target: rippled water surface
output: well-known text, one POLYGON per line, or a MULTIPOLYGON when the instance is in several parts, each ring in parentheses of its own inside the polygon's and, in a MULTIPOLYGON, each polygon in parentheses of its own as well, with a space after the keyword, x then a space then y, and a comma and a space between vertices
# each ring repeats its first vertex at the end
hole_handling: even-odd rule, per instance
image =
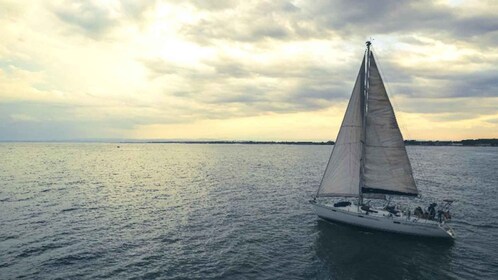
POLYGON ((498 279, 498 148, 474 147, 408 147, 418 185, 426 200, 449 198, 456 199, 453 209, 453 227, 458 237, 454 243, 408 237, 379 232, 370 232, 318 220, 308 203, 321 179, 332 146, 268 145, 110 144, 51 143, 2 143, 0 147, 0 279, 26 278, 43 279, 90 279, 103 278, 126 279, 421 279, 498 279))

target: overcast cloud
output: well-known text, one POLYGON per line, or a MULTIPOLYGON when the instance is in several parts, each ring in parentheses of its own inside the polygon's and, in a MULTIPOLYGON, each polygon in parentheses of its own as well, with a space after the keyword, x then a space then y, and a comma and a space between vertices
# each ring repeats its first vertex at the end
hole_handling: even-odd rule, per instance
POLYGON ((91 138, 159 138, 301 140, 327 140, 335 137, 363 55, 365 40, 372 39, 376 56, 400 121, 409 132, 409 139, 456 139, 498 136, 498 1, 404 1, 394 0, 372 1, 122 1, 31 1, 0 1, 0 140, 27 140, 91 138))

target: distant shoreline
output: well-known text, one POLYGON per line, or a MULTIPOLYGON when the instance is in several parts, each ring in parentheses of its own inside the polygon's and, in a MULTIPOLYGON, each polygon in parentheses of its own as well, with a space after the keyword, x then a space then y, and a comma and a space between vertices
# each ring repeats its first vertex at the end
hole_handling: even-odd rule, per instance
MULTIPOLYGON (((74 140, 49 140, 27 141, 0 141, 0 143, 106 143, 129 144, 242 144, 287 145, 334 145, 335 141, 261 141, 239 140, 241 141, 233 140, 155 140, 111 139, 76 139, 74 140)), ((467 146, 498 147, 498 139, 495 138, 491 139, 469 139, 457 141, 421 140, 405 140, 405 145, 414 146, 467 146)))
POLYGON ((258 144, 281 145, 335 145, 334 141, 324 141, 320 142, 308 141, 220 141, 208 141, 210 140, 204 141, 172 141, 163 140, 159 141, 122 141, 118 143, 136 143, 159 144, 258 144))
POLYGON ((433 146, 498 146, 498 139, 465 139, 467 140, 453 141, 429 141, 409 140, 405 140, 405 145, 410 145, 433 146))
MULTIPOLYGON (((237 144, 253 144, 288 145, 333 145, 336 143, 333 141, 323 141, 319 142, 311 141, 224 141, 220 140, 212 141, 165 141, 122 141, 119 143, 132 143, 169 144, 237 144)), ((468 140, 454 141, 439 141, 437 140, 433 141, 405 140, 405 145, 416 146, 485 146, 498 146, 498 139, 466 139, 468 140)))

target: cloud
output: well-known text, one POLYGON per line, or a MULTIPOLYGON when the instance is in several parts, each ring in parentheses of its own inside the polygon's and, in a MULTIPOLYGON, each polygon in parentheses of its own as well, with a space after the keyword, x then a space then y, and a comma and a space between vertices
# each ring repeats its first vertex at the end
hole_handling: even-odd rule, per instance
MULTIPOLYGON (((475 120, 484 118, 488 119, 498 115, 498 97, 482 97, 478 98, 468 97, 435 98, 407 98, 403 96, 397 96, 391 98, 394 108, 406 114, 410 114, 424 116, 428 119, 442 123, 451 122, 462 120, 475 120)), ((413 126, 418 125, 415 122, 413 126)))
POLYGON ((377 34, 389 34, 402 35, 408 32, 444 36, 451 40, 457 40, 479 42, 490 44, 496 43, 496 33, 498 29, 498 4, 490 2, 488 9, 474 9, 474 13, 468 11, 473 7, 463 6, 453 6, 433 1, 404 1, 394 0, 372 1, 349 1, 343 0, 329 1, 322 0, 313 2, 301 1, 258 1, 249 3, 228 1, 228 3, 220 2, 214 7, 199 4, 199 1, 190 2, 203 13, 198 21, 184 26, 181 31, 188 39, 204 44, 213 43, 213 40, 222 40, 248 42, 257 42, 270 39, 275 40, 290 40, 331 37, 336 36, 357 40, 361 40, 377 34))
POLYGON ((12 114, 11 116, 10 114, 10 119, 14 122, 39 122, 41 121, 31 115, 23 114, 12 114))
POLYGON ((400 74, 389 77, 390 87, 399 94, 408 95, 413 98, 422 98, 475 97, 498 97, 498 74, 493 70, 468 73, 442 73, 435 70, 433 72, 417 74, 417 72, 412 72, 407 79, 403 78, 404 74, 400 70, 400 74))
POLYGON ((208 13, 203 11, 204 5, 198 5, 197 1, 192 2, 195 6, 202 11, 202 17, 196 22, 184 25, 180 31, 187 39, 203 44, 210 44, 214 40, 222 40, 246 42, 255 42, 267 40, 290 40, 300 38, 315 38, 326 36, 328 32, 321 28, 317 28, 317 25, 311 20, 312 16, 304 12, 290 1, 259 1, 248 3, 241 1, 236 4, 232 3, 222 9, 208 9, 208 13))
POLYGON ((98 37, 109 30, 116 24, 116 20, 110 8, 99 5, 90 1, 66 1, 54 7, 54 14, 62 21, 84 32, 91 37, 95 36, 98 37))
POLYGON ((435 1, 402 1, 394 0, 372 1, 352 1, 339 0, 335 1, 319 1, 309 6, 316 19, 315 23, 351 36, 363 38, 373 34, 402 34, 408 32, 414 32, 442 36, 446 37, 451 40, 471 40, 476 42, 481 40, 481 36, 485 36, 498 30, 497 4, 489 2, 488 9, 478 10, 465 6, 461 7, 448 5, 435 1), (469 12, 469 8, 475 11, 475 13, 469 12))
MULTIPOLYGON (((155 82, 177 79, 181 79, 181 90, 176 83, 171 87, 164 81, 164 92, 175 97, 184 98, 200 104, 207 104, 221 108, 232 107, 223 114, 224 117, 273 113, 296 112, 314 110, 328 107, 335 101, 348 98, 352 85, 347 82, 334 82, 329 79, 331 77, 335 80, 345 80, 347 76, 354 80, 353 74, 328 69, 324 66, 315 65, 309 61, 287 57, 278 57, 268 60, 241 60, 225 55, 221 55, 190 66, 179 64, 159 58, 142 61, 144 66, 149 70, 151 79, 155 82)), ((216 109, 213 114, 203 115, 208 118, 221 115, 216 109)))
POLYGON ((128 132, 138 126, 154 123, 169 124, 176 124, 187 123, 193 120, 191 116, 182 115, 177 109, 171 109, 170 114, 166 114, 157 107, 120 104, 114 104, 107 99, 107 103, 95 104, 87 104, 52 102, 40 102, 20 101, 0 102, 0 128, 2 132, 0 140, 15 140, 30 139, 34 140, 53 139, 99 138, 125 138, 128 132))
POLYGON ((56 17, 63 22, 72 27, 75 31, 93 39, 102 39, 114 29, 127 24, 127 23, 140 24, 145 18, 146 13, 150 11, 156 5, 156 1, 143 1, 123 0, 114 2, 108 2, 91 0, 87 1, 81 0, 62 0, 51 6, 51 10, 56 17))
POLYGON ((498 118, 492 118, 485 121, 488 122, 489 122, 489 123, 498 125, 498 118))
POLYGON ((411 126, 423 125, 419 135, 427 135, 433 126, 453 135, 469 135, 474 131, 486 136, 486 130, 498 131, 493 121, 497 116, 498 64, 498 7, 495 1, 299 1, 130 1, 62 1, 24 3, 0 2, 0 9, 7 12, 0 14, 0 102, 3 139, 77 135, 91 137, 119 135, 143 135, 136 131, 158 135, 152 128, 177 129, 189 136, 188 130, 208 123, 221 129, 233 129, 242 135, 244 128, 236 129, 238 121, 252 127, 248 131, 272 131, 281 126, 281 135, 287 135, 284 130, 294 120, 304 121, 316 117, 314 130, 330 131, 331 121, 339 123, 355 80, 364 50, 363 41, 373 36, 374 51, 388 89, 398 114, 408 119, 411 126), (258 129, 271 123, 272 129, 258 129))
POLYGON ((156 0, 143 1, 127 0, 120 0, 119 3, 120 10, 125 18, 131 19, 135 21, 143 21, 147 14, 151 12, 157 4, 156 0))

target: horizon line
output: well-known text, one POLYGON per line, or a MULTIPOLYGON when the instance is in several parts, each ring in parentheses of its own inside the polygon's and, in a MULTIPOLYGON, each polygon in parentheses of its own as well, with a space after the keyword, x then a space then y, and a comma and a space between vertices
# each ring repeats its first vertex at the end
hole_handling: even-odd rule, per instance
MULTIPOLYGON (((145 138, 141 139, 131 138, 84 138, 80 139, 76 138, 77 139, 38 139, 34 140, 24 139, 10 139, 0 140, 0 143, 23 143, 21 142, 28 143, 212 143, 216 142, 225 143, 247 143, 251 142, 260 143, 322 143, 337 142, 334 140, 242 140, 210 139, 151 139, 145 138)), ((498 140, 498 138, 466 138, 468 139, 454 140, 436 140, 414 139, 404 139, 404 141, 431 142, 459 142, 471 140, 498 140)))

